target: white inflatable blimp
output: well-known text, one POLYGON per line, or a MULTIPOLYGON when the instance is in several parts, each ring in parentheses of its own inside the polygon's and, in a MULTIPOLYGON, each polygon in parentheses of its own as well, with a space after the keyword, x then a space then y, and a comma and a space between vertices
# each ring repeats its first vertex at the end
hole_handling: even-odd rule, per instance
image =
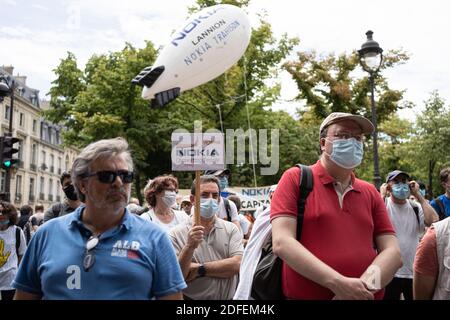
POLYGON ((251 31, 249 20, 246 14, 241 8, 226 4, 221 4, 206 8, 194 14, 179 28, 172 34, 170 42, 164 47, 153 66, 145 68, 132 82, 143 86, 142 98, 152 101, 152 106, 163 106, 176 98, 181 92, 191 89, 207 82, 221 75, 240 59, 244 53, 250 41, 251 31))

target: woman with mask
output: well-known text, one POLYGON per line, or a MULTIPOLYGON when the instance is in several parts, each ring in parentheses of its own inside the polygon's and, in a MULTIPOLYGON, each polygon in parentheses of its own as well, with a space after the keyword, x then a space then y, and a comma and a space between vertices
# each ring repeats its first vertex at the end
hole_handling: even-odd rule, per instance
POLYGON ((151 209, 141 215, 141 217, 157 224, 167 232, 177 225, 186 223, 189 221, 189 217, 184 212, 173 209, 173 207, 176 203, 176 199, 178 190, 178 181, 173 175, 161 175, 150 181, 150 185, 145 187, 145 198, 151 208, 151 209))
POLYGON ((14 288, 11 285, 17 273, 20 261, 26 250, 26 240, 23 232, 16 224, 18 220, 18 216, 16 208, 11 203, 0 201, 0 300, 12 300, 15 292, 14 288))

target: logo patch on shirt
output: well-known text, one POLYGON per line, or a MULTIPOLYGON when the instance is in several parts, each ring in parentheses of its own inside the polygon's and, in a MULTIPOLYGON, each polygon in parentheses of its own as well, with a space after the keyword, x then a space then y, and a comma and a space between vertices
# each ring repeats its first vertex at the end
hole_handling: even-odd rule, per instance
POLYGON ((138 259, 139 257, 138 252, 140 247, 140 243, 138 241, 118 240, 113 247, 112 251, 111 252, 111 256, 122 257, 124 257, 130 259, 138 259))

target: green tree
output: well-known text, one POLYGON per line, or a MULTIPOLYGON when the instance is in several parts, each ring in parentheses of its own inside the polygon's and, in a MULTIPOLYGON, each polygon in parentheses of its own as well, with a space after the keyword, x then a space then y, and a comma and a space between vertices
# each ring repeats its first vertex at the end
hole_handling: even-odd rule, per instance
POLYGON ((433 195, 437 195, 442 189, 440 182, 437 178, 441 169, 446 166, 450 165, 450 150, 448 146, 450 145, 450 109, 445 106, 445 102, 440 96, 438 92, 434 90, 425 104, 425 111, 417 117, 416 129, 417 135, 411 140, 415 151, 413 158, 417 168, 421 168, 423 171, 427 170, 427 176, 428 184, 433 195))
MULTIPOLYGON (((125 137, 131 145, 133 157, 136 165, 136 192, 138 197, 146 179, 171 171, 171 148, 170 135, 176 129, 183 128, 192 132, 194 120, 202 120, 204 130, 211 128, 247 128, 247 109, 251 117, 267 113, 264 109, 275 101, 279 93, 279 83, 269 87, 266 82, 277 74, 280 63, 299 40, 289 39, 284 34, 279 41, 273 35, 269 23, 261 19, 260 25, 252 31, 251 42, 243 58, 222 76, 199 87, 183 93, 177 100, 163 108, 153 109, 140 97, 141 88, 131 85, 131 81, 141 70, 154 62, 159 52, 149 41, 143 49, 137 49, 127 43, 122 51, 92 56, 83 71, 78 69, 75 56, 70 53, 54 71, 58 75, 51 90, 51 109, 44 113, 45 118, 67 127, 63 137, 66 145, 75 145, 81 147, 99 139, 121 136, 125 137)), ((188 187, 192 178, 192 173, 177 173, 181 187, 188 187)), ((199 6, 211 5, 217 2, 198 1, 199 6)), ((261 122, 254 129, 268 128, 266 122, 261 122)), ((252 177, 251 172, 243 171, 243 177, 252 177)), ((230 3, 246 5, 246 1, 230 3)))
MULTIPOLYGON (((314 51, 298 52, 298 59, 284 64, 284 68, 290 73, 297 84, 299 91, 298 99, 303 100, 306 105, 304 112, 312 112, 318 119, 322 119, 332 112, 347 112, 355 114, 359 114, 371 119, 370 87, 368 77, 356 78, 351 72, 361 69, 357 52, 355 51, 350 54, 342 54, 338 56, 331 54, 324 56, 319 55, 314 51)), ((385 120, 390 115, 403 108, 411 107, 410 103, 401 103, 404 91, 390 89, 386 80, 382 75, 383 70, 405 63, 409 58, 406 53, 399 50, 391 50, 384 55, 384 62, 379 72, 375 77, 375 85, 377 101, 377 116, 378 122, 385 120)))

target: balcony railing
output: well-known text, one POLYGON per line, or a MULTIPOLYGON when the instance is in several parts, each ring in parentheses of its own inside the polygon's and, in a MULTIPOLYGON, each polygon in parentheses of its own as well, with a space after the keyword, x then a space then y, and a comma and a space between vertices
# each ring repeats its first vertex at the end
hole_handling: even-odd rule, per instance
POLYGON ((45 163, 42 163, 40 167, 40 169, 45 171, 48 167, 47 166, 45 163))
POLYGON ((35 195, 34 194, 30 194, 29 197, 29 202, 34 202, 35 200, 35 195))
POLYGON ((31 171, 35 171, 35 173, 37 169, 37 165, 35 164, 30 164, 30 169, 31 171))
POLYGON ((49 193, 48 198, 49 201, 53 201, 53 196, 54 195, 50 194, 49 193))
POLYGON ((44 193, 40 193, 39 195, 39 199, 43 201, 44 199, 44 193))

